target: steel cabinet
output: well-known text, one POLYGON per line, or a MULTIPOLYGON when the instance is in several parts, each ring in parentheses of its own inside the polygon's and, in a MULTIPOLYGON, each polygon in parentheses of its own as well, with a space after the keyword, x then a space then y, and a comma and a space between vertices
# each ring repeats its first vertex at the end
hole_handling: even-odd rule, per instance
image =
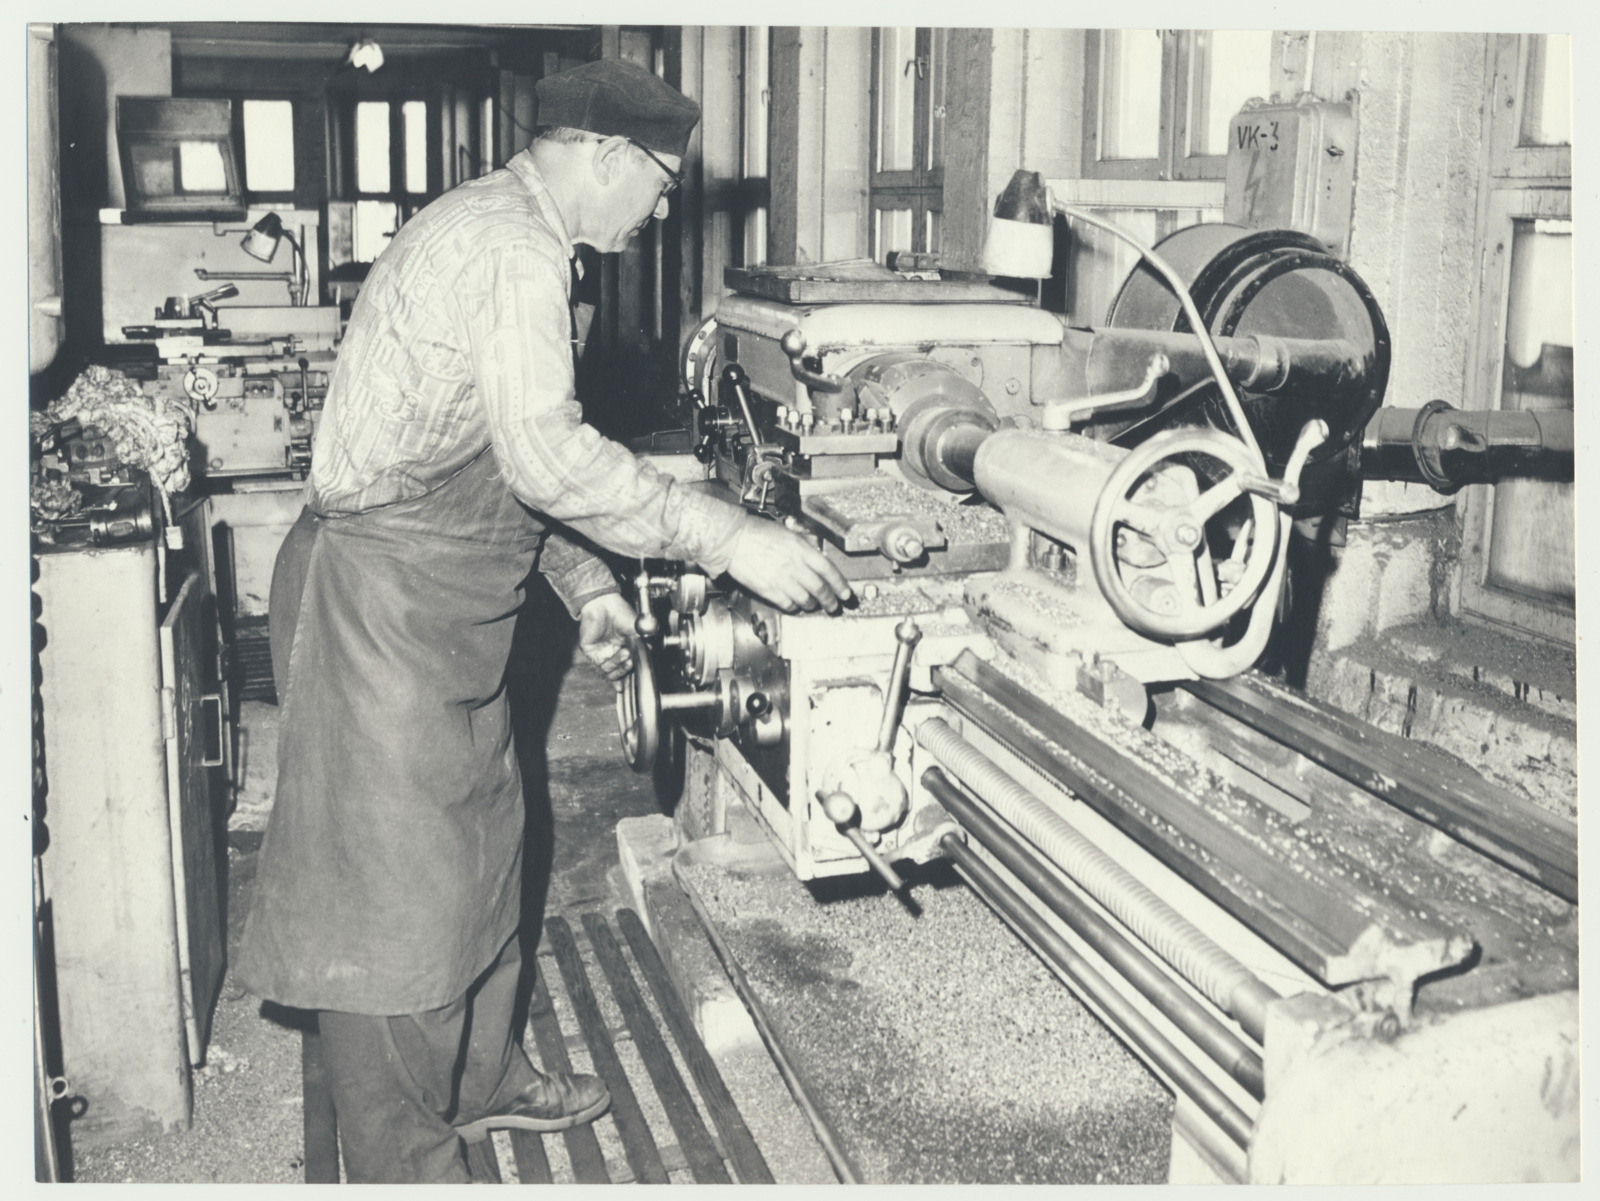
POLYGON ((191 1118, 190 1068, 202 1062, 211 1009, 221 984, 225 948, 216 835, 222 820, 206 755, 225 742, 206 623, 216 621, 205 564, 175 573, 176 587, 161 588, 162 556, 153 544, 42 554, 38 560, 40 694, 45 785, 43 817, 50 838, 40 862, 49 909, 62 1064, 79 1112, 71 1134, 80 1145, 117 1141, 159 1129, 187 1126, 191 1118))

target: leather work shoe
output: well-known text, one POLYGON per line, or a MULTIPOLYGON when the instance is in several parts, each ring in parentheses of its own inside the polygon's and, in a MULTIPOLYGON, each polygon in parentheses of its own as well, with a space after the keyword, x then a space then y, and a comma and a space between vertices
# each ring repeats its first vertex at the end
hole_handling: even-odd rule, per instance
POLYGON ((589 1074, 557 1073, 540 1076, 497 1113, 456 1126, 458 1134, 470 1144, 486 1139, 492 1130, 513 1128, 537 1132, 557 1132, 592 1121, 606 1111, 611 1100, 608 1090, 599 1078, 589 1074))

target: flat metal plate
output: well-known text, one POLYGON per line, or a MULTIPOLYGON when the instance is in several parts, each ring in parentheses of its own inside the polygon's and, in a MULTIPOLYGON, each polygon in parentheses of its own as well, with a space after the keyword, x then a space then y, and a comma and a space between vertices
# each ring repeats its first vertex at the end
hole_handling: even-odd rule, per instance
POLYGON ((724 283, 739 292, 795 304, 882 302, 942 303, 979 302, 1028 305, 1033 298, 983 282, 964 280, 908 280, 882 267, 873 272, 852 264, 850 272, 829 273, 829 264, 810 265, 808 275, 780 275, 771 271, 729 267, 724 269, 724 283))

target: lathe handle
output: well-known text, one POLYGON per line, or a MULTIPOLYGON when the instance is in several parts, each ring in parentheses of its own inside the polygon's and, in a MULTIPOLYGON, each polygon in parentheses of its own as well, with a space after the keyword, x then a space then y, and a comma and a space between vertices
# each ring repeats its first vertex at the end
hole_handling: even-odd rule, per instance
POLYGON ((806 338, 800 329, 792 328, 780 338, 780 346, 789 360, 791 374, 795 380, 815 391, 838 393, 844 391, 844 380, 836 375, 811 371, 804 366, 803 357, 807 347, 806 338))
POLYGON ((886 754, 891 753, 907 685, 912 653, 921 636, 921 631, 911 616, 907 616, 896 627, 897 647, 885 696, 884 712, 881 720, 876 750, 886 754))
POLYGON ((726 365, 722 374, 722 379, 732 390, 738 403, 752 446, 760 446, 762 441, 753 417, 746 388, 748 381, 748 374, 736 363, 726 365))
MULTIPOLYGON (((1133 630, 1150 637, 1177 640, 1208 636, 1253 602, 1261 590, 1278 550, 1277 509, 1272 500, 1250 487, 1259 475, 1257 459, 1240 440, 1214 430, 1176 429, 1157 434, 1123 458, 1106 480, 1095 505, 1089 529, 1089 556, 1096 585, 1119 618, 1133 630), (1142 604, 1122 578, 1116 550, 1116 527, 1125 524, 1149 538, 1174 566, 1183 559, 1200 582, 1202 599, 1166 614, 1142 604), (1128 496, 1140 479, 1165 461, 1197 454, 1217 459, 1231 469, 1229 474, 1187 504, 1162 509, 1140 504, 1128 496), (1242 494, 1250 497, 1254 537, 1240 576, 1227 596, 1217 596, 1215 582, 1202 577, 1212 569, 1205 536, 1205 523, 1242 494)), ((1173 583, 1181 589, 1189 582, 1175 577, 1173 583)))
POLYGON ((819 790, 815 795, 825 814, 853 844, 869 865, 886 883, 892 891, 900 891, 904 886, 903 880, 870 842, 855 822, 859 811, 854 799, 847 792, 836 790, 830 793, 819 790))

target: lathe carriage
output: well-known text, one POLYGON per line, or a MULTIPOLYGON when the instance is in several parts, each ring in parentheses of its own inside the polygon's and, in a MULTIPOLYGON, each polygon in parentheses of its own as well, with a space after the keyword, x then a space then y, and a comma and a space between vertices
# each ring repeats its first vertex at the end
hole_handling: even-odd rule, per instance
POLYGON ((993 283, 830 276, 826 268, 729 273, 739 288, 685 345, 682 382, 695 403, 694 451, 708 487, 812 539, 852 583, 857 600, 840 615, 783 613, 738 588, 646 563, 637 578, 639 670, 618 704, 625 751, 635 770, 650 770, 664 745, 690 757, 677 821, 685 839, 719 835, 734 804, 756 821, 801 880, 875 871, 897 890, 905 863, 945 857, 1177 1096, 1174 1145, 1225 1180, 1558 1178, 1576 1164, 1576 848, 1573 830, 1460 767, 1273 681, 1295 592, 1290 542, 1331 536, 1359 510, 1363 477, 1423 481, 1443 490, 1513 472, 1570 477, 1570 427, 1538 414, 1381 409, 1392 347, 1376 299, 1348 266, 1306 235, 1207 224, 1171 235, 1124 284, 1103 327, 1082 330, 993 283))

